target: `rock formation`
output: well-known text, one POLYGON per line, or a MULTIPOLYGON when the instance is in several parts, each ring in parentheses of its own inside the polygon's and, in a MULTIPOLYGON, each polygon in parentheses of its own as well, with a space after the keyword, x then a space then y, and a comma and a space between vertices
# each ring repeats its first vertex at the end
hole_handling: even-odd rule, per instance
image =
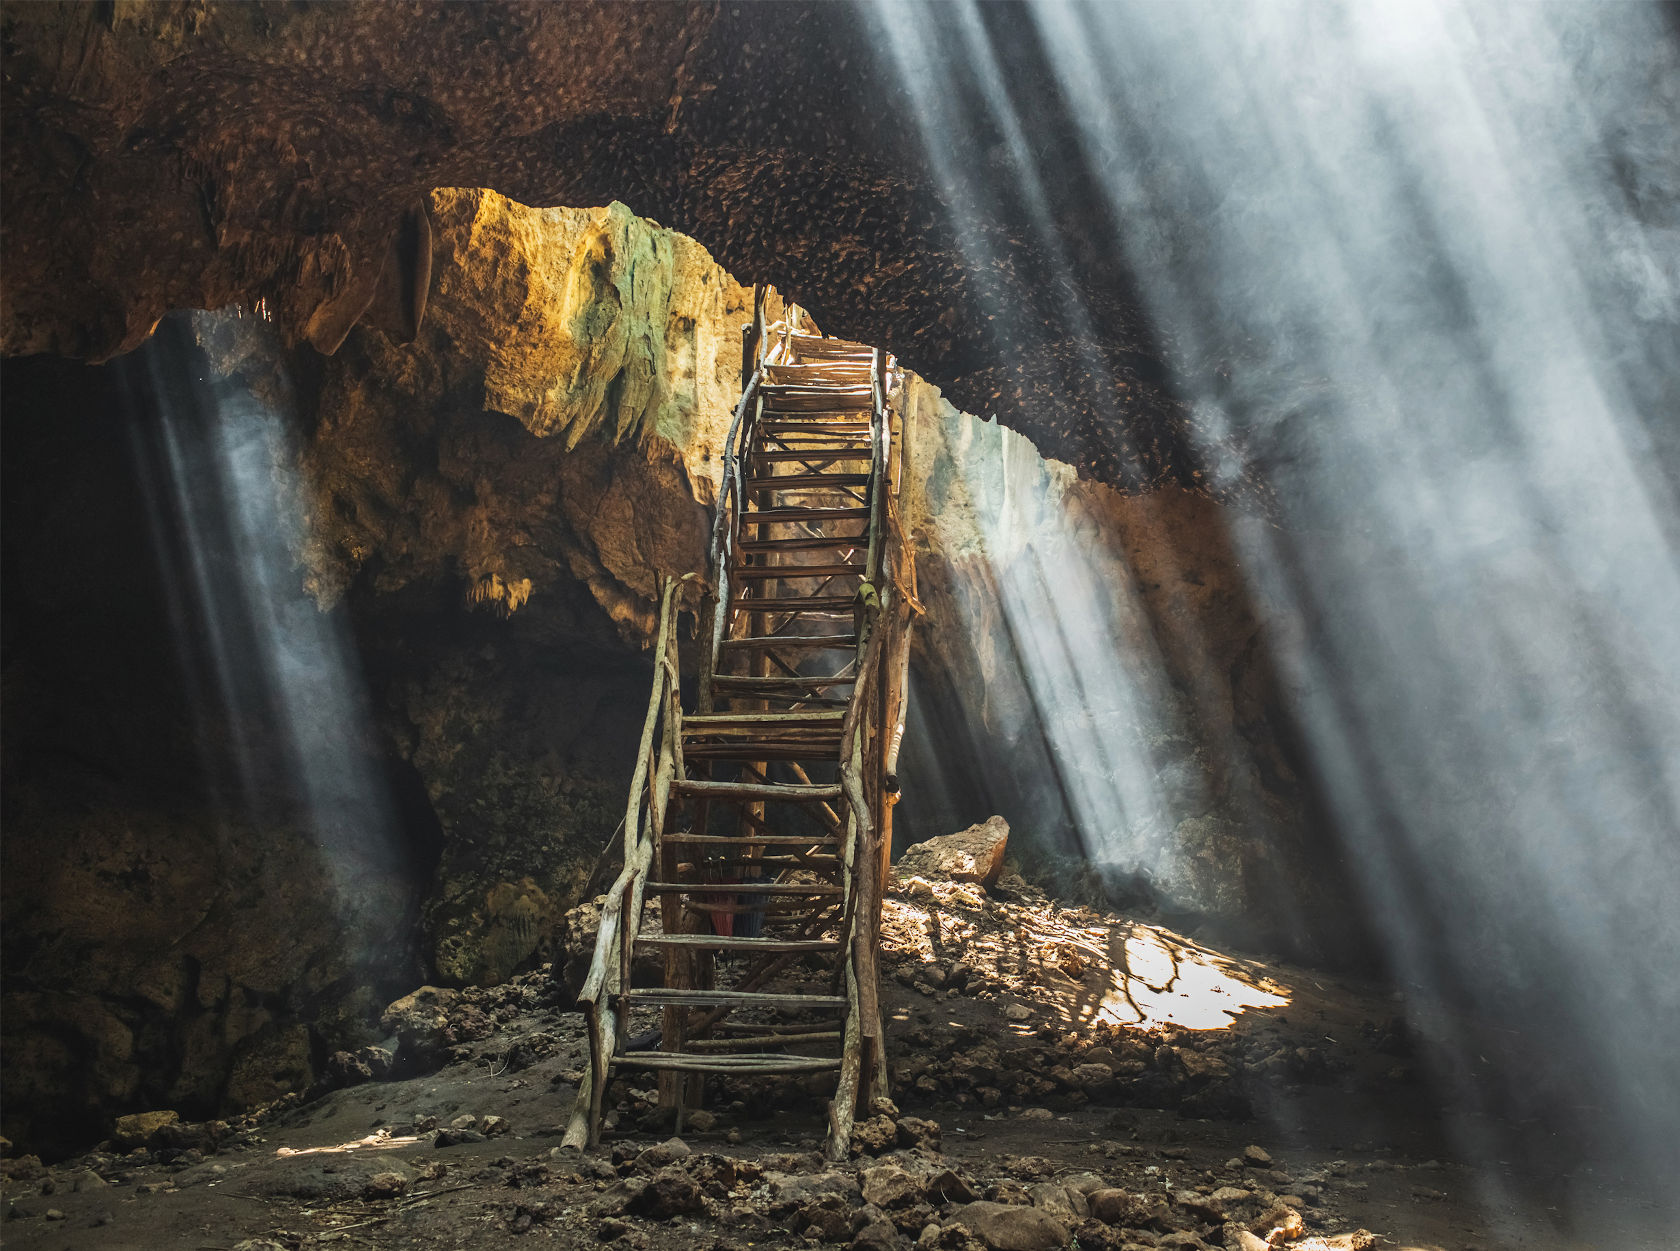
MULTIPOLYGON (((359 321, 404 335, 425 304, 429 193, 440 186, 488 186, 529 205, 624 203, 701 241, 734 275, 793 292, 831 333, 888 347, 962 407, 1028 431, 1042 450, 1116 485, 1193 484, 1197 419, 1168 394, 1164 354, 1148 331, 1116 252, 1102 193, 1084 172, 1072 124, 1046 122, 1042 167, 1058 172, 1052 222, 1002 185, 996 201, 969 207, 983 219, 985 249, 965 252, 947 213, 948 196, 917 134, 915 103, 862 6, 573 3, 252 6, 227 0, 182 0, 174 4, 14 5, 4 16, 4 268, 8 277, 0 340, 5 353, 51 352, 98 361, 136 346, 172 308, 262 307, 286 340, 336 352, 359 321)), ((1035 94, 1020 106, 1053 119, 1067 107, 1047 85, 1025 9, 997 5, 985 14, 1005 77, 1035 94)), ((990 137, 941 134, 951 164, 985 170, 996 159, 990 137)))
MULTIPOLYGON (((176 320, 144 352, 153 366, 203 371, 222 395, 296 431, 286 467, 305 492, 288 596, 347 629, 369 686, 368 767, 394 786, 400 861, 354 879, 359 908, 340 914, 319 882, 290 867, 313 862, 306 821, 232 815, 187 765, 229 729, 192 706, 190 672, 157 668, 187 605, 166 605, 147 551, 145 487, 115 439, 80 457, 66 454, 134 398, 117 385, 134 361, 83 374, 47 360, 8 367, 9 466, 57 466, 8 498, 8 612, 20 623, 7 689, 8 833, 7 1047, 40 1081, 10 1086, 9 1113, 38 1138, 37 1108, 70 1090, 74 1138, 117 1110, 167 1103, 199 1116, 306 1085, 331 1055, 379 1041, 378 1006, 422 981, 488 986, 543 957, 564 911, 584 898, 620 817, 648 676, 643 653, 657 575, 700 568, 751 296, 698 245, 625 209, 529 209, 491 191, 441 190, 426 198, 431 286, 419 326, 355 325, 330 357, 286 342, 286 324, 270 305, 176 320), (61 754, 69 742, 103 778, 86 808, 63 801, 86 780, 61 754), (42 415, 76 386, 101 388, 61 430, 42 415), (112 647, 111 624, 139 610, 151 624, 112 647)), ((904 389, 924 603, 916 679, 929 715, 962 726, 943 750, 1019 828, 1014 852, 1063 874, 1075 825, 1034 741, 1033 692, 1014 673, 998 579, 1046 543, 1075 543, 1092 579, 1133 595, 1127 646, 1193 625, 1201 642, 1155 657, 1175 698, 1095 728, 1149 745, 1151 766, 1178 796, 1138 828, 1134 862, 1157 874, 1146 897, 1189 913, 1228 915, 1277 899, 1295 844, 1270 837, 1301 812, 1251 611, 1222 541, 1234 513, 1189 491, 1128 498, 1040 460, 1021 439, 958 411, 914 375, 904 389)), ((988 815, 948 802, 927 761, 905 767, 904 829, 941 834, 988 815)))

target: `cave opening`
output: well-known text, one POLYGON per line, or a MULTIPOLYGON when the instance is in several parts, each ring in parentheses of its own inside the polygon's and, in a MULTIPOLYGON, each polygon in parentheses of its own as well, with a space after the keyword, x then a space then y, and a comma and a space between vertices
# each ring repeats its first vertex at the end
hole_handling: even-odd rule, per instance
POLYGON ((31 1245, 455 1245, 486 1230, 657 1248, 683 1243, 888 1247, 1568 1248, 1669 1245, 1680 1106, 1671 1042, 1680 1023, 1680 662, 1677 29, 1665 5, 897 3, 203 4, 10 6, 2 22, 0 371, 3 1199, 8 1239, 31 1245))

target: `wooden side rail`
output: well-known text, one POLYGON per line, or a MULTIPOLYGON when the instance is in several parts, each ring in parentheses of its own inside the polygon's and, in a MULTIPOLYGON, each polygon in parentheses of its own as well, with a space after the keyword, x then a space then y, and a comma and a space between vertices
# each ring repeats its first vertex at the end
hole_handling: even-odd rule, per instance
POLYGON ((676 655, 674 600, 678 586, 692 576, 664 579, 655 653, 653 685, 636 760, 625 817, 623 868, 606 895, 590 969, 578 998, 588 1026, 590 1053, 562 1145, 579 1148, 597 1144, 611 1057, 627 1031, 628 1008, 619 995, 630 989, 632 960, 646 884, 674 778, 680 774, 682 717, 676 655))

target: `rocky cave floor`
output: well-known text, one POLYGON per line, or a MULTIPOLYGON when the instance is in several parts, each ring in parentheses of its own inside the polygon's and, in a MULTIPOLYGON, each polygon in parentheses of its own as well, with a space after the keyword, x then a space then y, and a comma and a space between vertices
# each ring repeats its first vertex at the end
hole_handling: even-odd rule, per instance
POLYGON ((4 1243, 21 1248, 154 1248, 465 1247, 520 1240, 635 1250, 767 1246, 1034 1248, 1480 1248, 1578 1245, 1561 1236, 1494 1232, 1472 1171, 1450 1159, 1391 998, 1380 987, 1221 954, 1161 928, 1051 900, 1014 875, 993 886, 897 878, 885 909, 882 981, 895 1098, 859 1124, 849 1163, 823 1160, 824 1092, 792 1078, 773 1088, 715 1086, 679 1142, 646 1079, 617 1080, 603 1146, 581 1154, 558 1147, 586 1049, 580 1014, 566 1011, 546 967, 489 990, 421 991, 394 1005, 398 1054, 375 1048, 333 1058, 341 1087, 307 1100, 299 1095, 232 1123, 186 1124, 163 1112, 126 1118, 101 1149, 47 1168, 29 1156, 4 1160, 4 1243))

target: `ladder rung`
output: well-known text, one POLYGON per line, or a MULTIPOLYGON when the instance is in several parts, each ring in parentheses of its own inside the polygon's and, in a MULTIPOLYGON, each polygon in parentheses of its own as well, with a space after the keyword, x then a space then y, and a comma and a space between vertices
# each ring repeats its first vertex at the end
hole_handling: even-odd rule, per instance
POLYGON ((767 414, 757 423, 760 429, 774 431, 776 439, 781 440, 784 434, 791 435, 801 433, 832 439, 838 435, 854 435, 866 437, 872 435, 873 429, 869 422, 854 419, 833 421, 812 420, 815 414, 804 414, 805 420, 794 420, 792 414, 767 414))
MULTIPOLYGON (((730 835, 699 835, 678 833, 663 835, 660 842, 670 844, 747 847, 764 845, 783 846, 833 846, 839 842, 838 837, 832 834, 820 835, 748 835, 739 837, 730 835)), ((717 887, 717 893, 725 893, 722 887, 717 887)))
POLYGON ((862 565, 853 563, 789 565, 763 565, 743 566, 731 571, 734 577, 740 579, 757 579, 835 577, 851 575, 861 576, 865 571, 862 565))
MULTIPOLYGON (((775 883, 681 883, 647 882, 644 889, 648 894, 670 894, 683 893, 699 896, 755 895, 759 896, 829 898, 841 896, 843 892, 839 886, 822 884, 810 885, 775 883)), ((702 898, 697 901, 703 908, 706 901, 702 898)))
POLYGON ((869 535, 865 534, 839 536, 804 536, 792 538, 757 540, 742 539, 735 544, 738 550, 751 553, 775 551, 815 551, 845 549, 863 550, 867 547, 869 535))
POLYGON ((854 446, 841 448, 831 447, 794 450, 771 450, 751 453, 749 459, 774 463, 841 460, 865 460, 872 456, 872 447, 867 441, 854 446))
POLYGON ((781 761, 834 763, 838 758, 839 738, 834 736, 827 739, 791 742, 752 740, 685 745, 685 755, 692 760, 731 762, 781 761))
POLYGON ((845 996, 782 994, 720 990, 648 988, 632 989, 616 997, 634 1004, 670 1006, 711 1006, 756 1007, 794 1009, 844 1008, 848 1002, 845 996))
POLYGON ((739 611, 766 613, 849 613, 856 603, 856 595, 812 596, 772 596, 744 597, 731 594, 730 603, 732 608, 739 611))
POLYGON ((790 491, 868 485, 871 475, 867 473, 829 473, 816 472, 776 476, 755 476, 747 479, 745 488, 750 491, 790 491))
POLYGON ((839 685, 855 685, 855 676, 771 676, 715 674, 713 678, 714 689, 723 686, 749 691, 777 689, 820 690, 839 685))
POLYGON ((857 647, 857 637, 853 635, 773 635, 723 639, 723 647, 747 650, 773 650, 784 647, 796 649, 851 650, 857 647))
POLYGON ((671 788, 676 793, 715 798, 740 799, 748 801, 799 802, 826 801, 842 798, 843 792, 839 785, 814 784, 810 785, 764 783, 730 783, 691 779, 674 779, 671 788))
POLYGON ((809 507, 788 507, 746 511, 739 515, 740 525, 769 524, 790 524, 804 522, 818 523, 839 520, 860 520, 870 518, 870 509, 862 507, 821 508, 809 507))
POLYGON ((838 939, 790 939, 756 938, 695 934, 680 934, 638 937, 635 941, 637 947, 656 947, 722 951, 742 951, 772 953, 814 953, 840 950, 842 945, 838 939))
POLYGON ((613 1066, 715 1073, 758 1073, 767 1074, 811 1072, 839 1069, 841 1062, 839 1058, 793 1056, 777 1053, 745 1053, 732 1055, 656 1052, 632 1052, 612 1056, 613 1066))
POLYGON ((782 713, 719 713, 690 715, 682 718, 685 731, 697 728, 701 730, 742 726, 751 726, 755 728, 779 729, 836 724, 843 719, 842 714, 827 712, 786 712, 782 713))
POLYGON ((815 856, 783 855, 779 856, 744 857, 740 856, 705 857, 704 864, 710 868, 731 865, 748 866, 763 869, 838 872, 841 866, 840 858, 832 855, 815 856))

